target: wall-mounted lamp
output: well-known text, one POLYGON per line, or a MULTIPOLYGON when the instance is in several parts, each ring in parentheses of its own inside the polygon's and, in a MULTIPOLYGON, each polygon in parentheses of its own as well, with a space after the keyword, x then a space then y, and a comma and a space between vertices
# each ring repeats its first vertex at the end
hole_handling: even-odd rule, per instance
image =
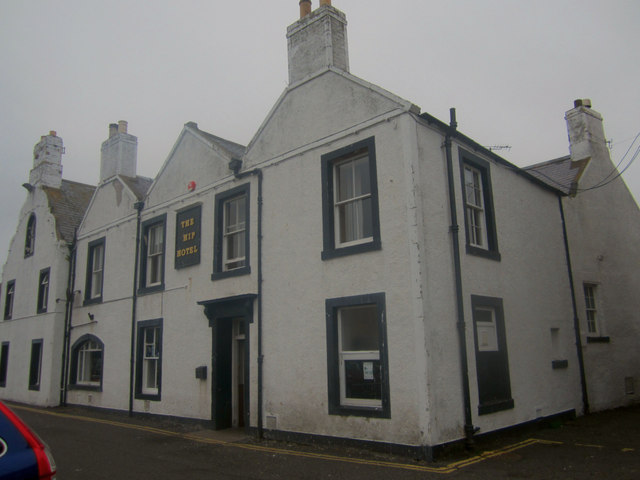
POLYGON ((31 192, 33 191, 35 187, 32 184, 28 183, 23 183, 22 186, 23 187, 28 191, 31 192))
POLYGON ((94 319, 94 314, 90 313, 87 314, 90 321, 93 321, 94 319))

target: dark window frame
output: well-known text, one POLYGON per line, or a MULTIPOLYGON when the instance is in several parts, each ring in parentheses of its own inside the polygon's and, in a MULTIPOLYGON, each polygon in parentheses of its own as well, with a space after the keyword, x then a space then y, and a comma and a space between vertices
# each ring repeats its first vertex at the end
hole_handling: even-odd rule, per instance
POLYGON ((98 391, 102 391, 103 380, 104 376, 104 363, 105 353, 104 344, 97 336, 90 334, 85 334, 75 341, 71 349, 71 357, 69 381, 69 388, 77 390, 98 391), (99 385, 82 384, 77 382, 78 362, 79 351, 84 344, 91 341, 97 342, 101 349, 101 364, 100 381, 99 385))
POLYGON ((15 302, 15 290, 16 280, 14 279, 7 282, 5 293, 4 318, 6 320, 12 319, 15 302))
POLYGON ((50 266, 41 270, 40 271, 38 284, 37 307, 37 314, 46 313, 48 309, 48 305, 51 288, 51 283, 50 266), (46 275, 47 282, 46 293, 42 283, 46 275))
POLYGON ((88 244, 85 292, 83 305, 102 303, 103 299, 104 285, 104 274, 106 254, 106 236, 93 241, 88 244), (93 278, 93 264, 96 248, 97 246, 102 246, 102 260, 101 283, 100 295, 92 298, 93 278))
POLYGON ((217 280, 230 277, 245 275, 251 273, 250 258, 250 209, 251 211, 250 183, 246 183, 215 195, 215 220, 214 253, 213 272, 211 276, 211 280, 217 280), (244 195, 246 199, 245 204, 245 266, 229 270, 224 270, 223 246, 224 214, 225 202, 244 195))
POLYGON ((321 156, 322 200, 323 210, 323 250, 320 257, 324 260, 382 249, 381 241, 379 207, 379 200, 375 137, 370 137, 321 156), (351 156, 366 151, 369 161, 369 170, 371 197, 372 237, 370 241, 342 247, 336 244, 335 218, 334 165, 351 156))
POLYGON ((43 339, 34 339, 31 346, 28 385, 29 390, 39 391, 41 382, 41 374, 43 351, 43 339), (38 353, 37 358, 33 358, 35 353, 38 353), (37 345, 37 351, 35 349, 37 345))
POLYGON ((25 236, 25 245, 24 258, 30 257, 34 255, 35 247, 36 221, 35 213, 31 213, 27 225, 25 236))
POLYGON ((166 213, 142 222, 141 229, 142 231, 140 249, 140 261, 139 284, 138 294, 143 294, 161 291, 165 290, 165 274, 166 262, 167 240, 166 229, 167 231, 167 216, 166 213), (148 237, 150 229, 162 224, 163 236, 163 244, 161 268, 160 276, 161 280, 159 284, 151 285, 147 285, 147 265, 148 243, 148 237))
POLYGON ((478 390, 478 414, 483 415, 514 408, 514 401, 512 396, 510 378, 508 350, 507 346, 504 313, 503 298, 475 295, 471 295, 472 316, 473 324, 477 382, 478 390), (503 387, 506 394, 504 398, 496 399, 488 399, 486 390, 481 384, 480 364, 483 360, 483 353, 479 350, 478 341, 477 321, 475 315, 476 310, 480 306, 494 310, 498 352, 492 352, 498 360, 504 362, 503 367, 504 371, 502 372, 506 377, 506 383, 503 387))
POLYGON ((162 374, 163 328, 163 318, 147 320, 137 322, 136 335, 136 355, 135 398, 143 400, 161 401, 162 374), (147 328, 159 328, 159 355, 157 367, 157 374, 158 380, 157 394, 143 393, 143 376, 144 370, 143 366, 144 330, 147 328))
POLYGON ((6 387, 7 376, 8 372, 8 366, 10 346, 10 342, 5 341, 1 343, 0 350, 0 387, 6 387))
POLYGON ((468 254, 474 255, 497 261, 501 261, 501 256, 499 252, 497 230, 492 188, 490 163, 463 149, 459 149, 459 160, 465 228, 466 250, 468 254), (470 227, 467 214, 468 204, 466 199, 465 180, 465 172, 464 168, 466 165, 480 172, 482 179, 482 188, 484 207, 484 227, 486 231, 487 248, 483 248, 471 244, 470 227))
POLYGON ((386 300, 384 292, 369 294, 335 298, 325 300, 326 316, 327 352, 328 409, 330 415, 348 415, 378 418, 391 418, 389 382, 388 353, 386 317, 386 300), (379 358, 381 369, 381 406, 377 407, 365 406, 342 405, 340 395, 340 371, 338 321, 338 312, 341 308, 366 305, 375 305, 377 309, 377 315, 379 347, 379 358))

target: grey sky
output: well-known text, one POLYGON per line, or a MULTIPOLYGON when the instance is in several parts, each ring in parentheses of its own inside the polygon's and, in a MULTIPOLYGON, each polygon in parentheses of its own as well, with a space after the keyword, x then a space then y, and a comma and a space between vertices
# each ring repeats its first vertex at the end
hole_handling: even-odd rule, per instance
MULTIPOLYGON (((98 178, 100 145, 107 137, 109 123, 127 119, 130 133, 138 137, 138 174, 154 177, 186 121, 196 121, 202 130, 246 145, 287 84, 286 27, 298 18, 298 0, 180 0, 128 1, 66 0, 56 1, 0 0, 0 258, 4 261, 26 192, 20 185, 28 180, 34 144, 51 129, 64 139, 63 177, 95 185, 98 178)), ((333 0, 333 5, 347 14, 351 73, 415 103, 428 113, 448 122, 449 107, 456 107, 460 130, 483 145, 510 145, 512 150, 497 152, 520 167, 568 154, 564 114, 577 98, 591 98, 594 109, 604 115, 606 136, 613 142, 612 159, 619 162, 640 130, 640 65, 637 48, 640 43, 640 1, 548 0, 527 1, 333 0)), ((623 174, 636 199, 640 199, 640 160, 623 174)))

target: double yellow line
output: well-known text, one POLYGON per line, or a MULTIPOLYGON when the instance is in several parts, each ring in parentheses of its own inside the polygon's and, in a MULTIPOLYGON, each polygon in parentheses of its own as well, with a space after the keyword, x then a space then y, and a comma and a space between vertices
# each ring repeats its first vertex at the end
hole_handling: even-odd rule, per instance
POLYGON ((11 404, 11 408, 35 413, 96 423, 134 430, 142 431, 158 435, 177 438, 205 444, 217 445, 259 452, 264 452, 329 461, 424 472, 443 474, 449 474, 469 466, 536 444, 563 444, 558 442, 538 439, 530 439, 495 450, 484 452, 475 456, 439 467, 433 467, 422 465, 353 458, 324 454, 283 449, 243 443, 234 443, 205 437, 191 433, 181 433, 152 427, 121 422, 43 410, 20 405, 11 404))

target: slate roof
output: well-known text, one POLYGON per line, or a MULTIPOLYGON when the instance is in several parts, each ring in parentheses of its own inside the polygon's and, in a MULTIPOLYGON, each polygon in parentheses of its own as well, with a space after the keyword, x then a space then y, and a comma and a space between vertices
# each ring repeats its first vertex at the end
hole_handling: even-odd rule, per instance
POLYGON ((42 188, 47 197, 50 210, 56 220, 56 229, 57 237, 69 243, 73 241, 75 232, 82 220, 96 187, 63 179, 60 189, 44 186, 42 188))
POLYGON ((236 143, 222 138, 209 133, 199 129, 195 123, 191 122, 188 125, 193 128, 197 129, 199 133, 210 141, 216 144, 221 147, 225 150, 230 153, 230 156, 240 159, 243 157, 246 151, 246 147, 242 145, 236 143))
POLYGON ((528 173, 537 178, 548 185, 561 191, 566 195, 570 195, 575 193, 577 189, 579 180, 582 173, 588 162, 588 159, 577 161, 572 161, 569 155, 560 158, 541 163, 524 168, 528 173))
POLYGON ((146 177, 141 176, 131 177, 120 175, 120 177, 126 184, 134 193, 139 201, 144 198, 148 190, 153 182, 153 179, 146 177))

